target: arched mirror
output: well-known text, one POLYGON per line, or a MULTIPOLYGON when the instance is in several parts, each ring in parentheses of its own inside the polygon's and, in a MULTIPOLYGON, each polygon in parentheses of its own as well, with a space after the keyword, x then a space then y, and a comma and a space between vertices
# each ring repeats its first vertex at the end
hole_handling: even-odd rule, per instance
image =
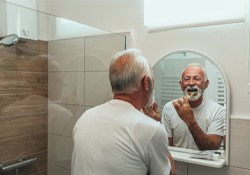
POLYGON ((170 150, 173 157, 176 161, 179 161, 219 168, 223 166, 228 164, 229 140, 229 105, 229 87, 227 79, 223 71, 215 61, 215 60, 204 54, 195 51, 187 50, 183 50, 179 51, 176 51, 165 56, 158 61, 153 67, 155 78, 155 99, 158 104, 161 114, 165 104, 175 99, 182 98, 184 95, 179 83, 181 79, 183 70, 188 64, 193 63, 197 63, 201 65, 206 71, 209 82, 209 87, 205 90, 203 95, 204 99, 210 99, 224 108, 226 112, 226 116, 224 117, 223 128, 223 135, 224 137, 221 143, 219 148, 215 150, 206 150, 201 151, 198 149, 190 149, 174 146, 170 146, 170 150))

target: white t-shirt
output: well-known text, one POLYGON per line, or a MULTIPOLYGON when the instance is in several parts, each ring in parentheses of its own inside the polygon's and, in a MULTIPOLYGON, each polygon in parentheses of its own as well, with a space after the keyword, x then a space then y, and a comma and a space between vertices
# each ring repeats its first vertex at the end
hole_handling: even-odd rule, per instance
MULTIPOLYGON (((225 108, 211 100, 205 99, 204 98, 201 104, 201 105, 196 108, 192 108, 195 119, 200 127, 204 133, 209 134, 214 134, 224 136, 224 129, 226 113, 225 108)), ((190 149, 198 149, 192 136, 187 126, 183 120, 179 117, 171 101, 166 104, 163 109, 161 121, 165 128, 168 134, 168 137, 172 137, 173 139, 173 146, 185 148, 190 149)))
POLYGON ((161 124, 146 116, 131 105, 131 104, 121 100, 116 100, 114 99, 110 101, 86 111, 77 122, 74 128, 73 134, 74 146, 72 158, 72 175, 145 175, 148 173, 151 175, 168 175, 171 169, 167 155, 169 154, 168 147, 168 138, 165 129, 161 124))

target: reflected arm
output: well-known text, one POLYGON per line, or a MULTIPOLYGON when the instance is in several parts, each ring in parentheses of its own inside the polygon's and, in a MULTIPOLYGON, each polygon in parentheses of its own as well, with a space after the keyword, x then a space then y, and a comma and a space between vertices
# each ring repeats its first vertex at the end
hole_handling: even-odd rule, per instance
POLYGON ((170 160, 171 168, 170 175, 176 175, 175 170, 175 164, 174 160, 171 155, 170 153, 168 156, 169 162, 170 160))
POLYGON ((173 146, 173 138, 172 137, 168 137, 168 140, 169 146, 173 146))
POLYGON ((194 117, 193 112, 188 102, 188 99, 186 98, 185 97, 183 101, 180 100, 173 102, 173 104, 180 118, 185 122, 188 127, 188 128, 192 135, 197 146, 200 150, 211 150, 218 149, 222 140, 222 136, 213 134, 205 134, 196 121, 194 117))
POLYGON ((194 123, 188 124, 189 131, 190 131, 198 148, 201 150, 210 150, 219 149, 220 144, 222 140, 222 136, 212 134, 208 134, 204 133, 198 125, 196 121, 194 123))

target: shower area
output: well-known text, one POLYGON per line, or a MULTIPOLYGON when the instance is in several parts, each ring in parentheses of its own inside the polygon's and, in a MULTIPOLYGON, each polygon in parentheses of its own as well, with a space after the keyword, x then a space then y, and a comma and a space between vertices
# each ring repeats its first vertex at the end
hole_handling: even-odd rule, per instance
POLYGON ((102 103, 112 98, 112 94, 108 77, 108 69, 109 63, 113 54, 118 51, 124 50, 126 46, 126 36, 120 34, 116 34, 83 24, 59 17, 47 14, 0 0, 0 174, 7 175, 70 175, 71 154, 73 149, 72 130, 75 123, 85 110, 102 103))

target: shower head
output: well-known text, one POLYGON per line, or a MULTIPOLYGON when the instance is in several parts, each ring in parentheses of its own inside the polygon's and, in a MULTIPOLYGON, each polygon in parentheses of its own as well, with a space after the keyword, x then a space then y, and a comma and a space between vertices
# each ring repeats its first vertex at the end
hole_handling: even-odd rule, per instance
POLYGON ((19 38, 16 34, 11 34, 6 36, 1 40, 0 41, 0 45, 9 46, 11 46, 17 43, 19 38))

